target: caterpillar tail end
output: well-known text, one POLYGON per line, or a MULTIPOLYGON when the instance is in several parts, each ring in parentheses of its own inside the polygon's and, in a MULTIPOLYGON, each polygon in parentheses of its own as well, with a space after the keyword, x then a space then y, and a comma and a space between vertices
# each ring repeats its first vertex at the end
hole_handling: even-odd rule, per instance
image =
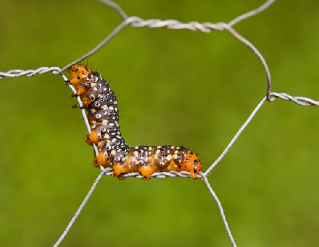
POLYGON ((186 160, 188 161, 182 163, 181 165, 181 169, 182 171, 186 171, 190 172, 190 177, 196 179, 199 172, 202 171, 202 165, 200 161, 199 160, 198 156, 193 152, 189 151, 186 156, 186 160))

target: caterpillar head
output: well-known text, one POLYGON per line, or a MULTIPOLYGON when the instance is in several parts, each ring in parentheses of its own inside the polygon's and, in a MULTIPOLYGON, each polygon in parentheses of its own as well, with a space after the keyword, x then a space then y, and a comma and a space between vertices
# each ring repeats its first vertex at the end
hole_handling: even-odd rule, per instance
POLYGON ((74 65, 68 68, 67 71, 69 73, 72 75, 76 74, 76 75, 80 74, 85 73, 87 74, 91 72, 91 69, 84 65, 79 64, 75 64, 77 65, 74 65))
POLYGON ((75 65, 74 65, 69 68, 68 68, 67 72, 71 74, 71 81, 70 79, 69 83, 76 84, 84 77, 87 77, 90 72, 91 74, 91 69, 86 66, 78 64, 77 64, 75 65))
POLYGON ((190 172, 190 176, 193 178, 197 178, 198 173, 201 171, 202 171, 202 166, 197 155, 193 152, 189 150, 186 155, 185 159, 184 160, 181 164, 181 170, 190 172))

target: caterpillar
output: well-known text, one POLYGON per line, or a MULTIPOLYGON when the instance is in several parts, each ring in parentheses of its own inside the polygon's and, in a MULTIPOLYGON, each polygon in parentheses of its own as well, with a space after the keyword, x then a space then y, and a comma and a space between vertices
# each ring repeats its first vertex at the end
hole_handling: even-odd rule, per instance
MULTIPOLYGON (((202 170, 202 166, 197 155, 189 149, 183 147, 169 146, 142 146, 130 147, 125 141, 122 136, 118 122, 119 120, 119 112, 117 106, 117 100, 107 81, 97 72, 93 72, 86 66, 78 64, 71 67, 67 70, 71 75, 71 79, 67 83, 75 84, 76 93, 71 96, 79 96, 83 104, 82 108, 86 108, 88 121, 92 130, 85 138, 85 142, 90 145, 96 144, 99 151, 97 157, 94 158, 93 164, 96 168, 100 166, 113 168, 112 176, 120 179, 124 179, 121 175, 126 173, 137 172, 141 173, 144 180, 148 180, 154 172, 185 171, 190 172, 190 177, 197 178, 198 173, 202 170)), ((79 106, 77 103, 74 108, 79 106)))

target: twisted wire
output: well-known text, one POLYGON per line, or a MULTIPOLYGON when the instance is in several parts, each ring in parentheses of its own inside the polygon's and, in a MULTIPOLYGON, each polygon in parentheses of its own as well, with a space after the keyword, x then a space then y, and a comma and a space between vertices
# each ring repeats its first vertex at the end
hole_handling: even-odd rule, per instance
MULTIPOLYGON (((117 11, 119 15, 123 18, 123 22, 109 35, 106 38, 90 51, 81 57, 74 61, 68 64, 61 69, 54 71, 57 74, 62 74, 67 68, 80 62, 95 53, 105 45, 121 31, 125 27, 130 24, 133 27, 141 27, 156 28, 165 27, 171 29, 186 29, 194 31, 200 31, 205 33, 209 33, 213 30, 223 31, 226 30, 232 34, 235 38, 250 48, 255 54, 261 62, 264 68, 266 74, 267 80, 267 89, 266 94, 268 102, 272 100, 270 98, 271 86, 271 78, 267 63, 266 62, 262 55, 254 45, 235 31, 232 26, 243 20, 251 17, 255 15, 260 13, 268 8, 276 0, 269 0, 264 4, 258 8, 243 15, 237 17, 227 24, 222 22, 214 24, 209 22, 203 23, 194 22, 184 23, 180 22, 176 20, 162 20, 156 19, 144 20, 138 17, 132 16, 133 17, 128 17, 119 5, 109 0, 97 0, 107 5, 117 11)), ((46 73, 50 71, 45 71, 42 73, 46 73)), ((18 76, 25 75, 22 74, 18 76)), ((33 76, 33 74, 29 76, 33 76)))
POLYGON ((273 92, 269 95, 271 96, 271 101, 273 101, 279 98, 286 101, 291 101, 301 106, 319 106, 319 101, 316 101, 310 98, 305 97, 301 96, 298 96, 294 97, 286 93, 277 93, 273 92))
MULTIPOLYGON (((157 172, 150 175, 150 178, 156 178, 163 179, 167 177, 173 178, 177 177, 186 178, 191 178, 189 172, 183 171, 181 172, 172 171, 168 172, 157 172)), ((123 174, 119 177, 123 178, 128 178, 133 177, 143 179, 143 178, 139 172, 134 172, 136 173, 131 173, 123 174)), ((105 168, 102 167, 101 169, 104 173, 104 175, 108 176, 112 176, 113 169, 109 167, 105 168)), ((204 177, 200 174, 196 177, 201 178, 203 178, 204 177)))
MULTIPOLYGON (((243 20, 258 14, 267 9, 276 0, 268 0, 263 5, 252 11, 237 17, 228 23, 219 22, 215 24, 207 22, 203 23, 194 22, 184 23, 174 20, 162 20, 156 19, 144 20, 136 16, 128 17, 119 5, 109 0, 97 0, 115 9, 124 21, 110 34, 100 43, 90 51, 78 59, 68 64, 61 69, 58 67, 41 67, 35 70, 12 70, 5 72, 0 72, 0 79, 7 77, 17 77, 24 76, 31 77, 40 74, 44 74, 50 72, 54 74, 61 74, 62 78, 66 81, 67 79, 63 73, 67 68, 87 58, 98 51, 119 33, 125 27, 129 25, 133 27, 137 27, 160 28, 165 27, 169 29, 185 29, 193 31, 200 31, 208 34, 214 30, 219 31, 228 31, 231 35, 251 49, 258 58, 262 64, 267 78, 267 87, 266 96, 257 106, 253 112, 239 130, 223 152, 218 158, 206 171, 198 173, 198 178, 203 179, 209 191, 217 204, 227 233, 233 247, 237 246, 236 245, 230 230, 221 204, 217 196, 211 187, 207 178, 209 174, 213 169, 223 158, 235 142, 242 132, 247 126, 263 104, 267 98, 270 103, 278 98, 287 101, 292 101, 297 104, 303 106, 319 106, 319 102, 305 97, 300 96, 294 97, 285 93, 271 93, 271 75, 267 64, 262 55, 254 45, 234 30, 233 26, 243 20)), ((60 244, 79 215, 95 188, 97 184, 103 175, 111 176, 113 169, 100 166, 101 172, 95 181, 82 203, 65 230, 53 247, 56 247, 60 244)), ((151 175, 151 178, 160 178, 173 177, 190 178, 190 173, 185 171, 181 172, 172 171, 170 172, 158 172, 151 175)), ((133 177, 142 179, 141 173, 130 173, 121 175, 122 178, 126 178, 133 177)), ((84 109, 80 109, 89 133, 92 132, 86 116, 84 109)), ((82 106, 82 102, 78 96, 77 98, 79 105, 82 106)), ((95 156, 99 152, 94 144, 95 156)), ((75 91, 74 86, 68 85, 74 93, 75 91)))
POLYGON ((44 74, 50 72, 54 74, 59 74, 61 70, 59 67, 41 67, 35 70, 10 70, 6 72, 0 72, 0 79, 4 78, 5 77, 19 77, 24 76, 31 77, 40 74, 44 74))

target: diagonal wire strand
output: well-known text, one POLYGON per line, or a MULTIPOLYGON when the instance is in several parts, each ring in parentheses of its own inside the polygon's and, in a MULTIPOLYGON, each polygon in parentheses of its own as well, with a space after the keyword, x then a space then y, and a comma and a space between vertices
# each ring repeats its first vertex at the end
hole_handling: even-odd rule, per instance
POLYGON ((265 103, 266 97, 264 97, 260 103, 257 106, 245 122, 241 127, 233 138, 222 153, 214 163, 208 168, 204 174, 206 175, 204 176, 208 176, 215 166, 222 160, 229 150, 233 145, 236 141, 237 139, 243 131, 248 125, 264 103, 265 103))
POLYGON ((221 203, 216 194, 213 190, 205 174, 202 174, 202 177, 208 189, 215 201, 217 205, 220 212, 221 217, 225 227, 227 233, 231 243, 233 247, 237 247, 236 246, 234 239, 232 235, 228 224, 226 218, 224 211, 222 207, 221 203))
POLYGON ((276 0, 268 0, 262 5, 256 9, 249 12, 238 17, 237 17, 228 23, 230 26, 234 26, 236 24, 245 19, 247 19, 264 11, 272 5, 276 0))
MULTIPOLYGON (((270 0, 266 1, 263 5, 256 9, 238 17, 237 17, 227 24, 222 22, 217 24, 209 23, 197 23, 199 22, 182 23, 176 20, 168 20, 164 21, 155 19, 148 20, 144 20, 138 17, 128 17, 122 9, 118 4, 112 1, 108 0, 96 0, 114 9, 121 16, 124 21, 110 34, 99 44, 90 51, 81 57, 74 61, 68 64, 61 69, 57 70, 51 73, 61 74, 69 67, 78 63, 87 58, 98 51, 120 32, 123 28, 130 24, 133 27, 145 27, 154 28, 165 27, 171 29, 188 29, 194 31, 198 30, 207 33, 213 30, 217 30, 222 31, 226 30, 232 34, 236 39, 243 43, 251 49, 260 60, 264 68, 266 74, 267 80, 267 88, 266 94, 268 102, 272 100, 270 98, 271 84, 271 78, 267 63, 261 54, 254 45, 237 33, 232 27, 234 25, 239 22, 243 20, 251 17, 260 13, 268 8, 276 0, 270 0)), ((0 74, 0 79, 4 76, 12 76, 12 72, 5 74, 4 73, 0 74)), ((22 71, 20 71, 19 76, 24 75, 22 71)), ((26 76, 32 76, 36 74, 28 75, 26 76)), ((46 71, 45 73, 50 71, 46 71)))
POLYGON ((54 245, 53 247, 55 247, 59 246, 67 234, 77 218, 86 204, 90 197, 94 191, 98 183, 102 177, 104 173, 104 171, 102 171, 98 176, 94 182, 88 193, 83 200, 75 214, 72 218, 68 225, 60 237, 54 245))

